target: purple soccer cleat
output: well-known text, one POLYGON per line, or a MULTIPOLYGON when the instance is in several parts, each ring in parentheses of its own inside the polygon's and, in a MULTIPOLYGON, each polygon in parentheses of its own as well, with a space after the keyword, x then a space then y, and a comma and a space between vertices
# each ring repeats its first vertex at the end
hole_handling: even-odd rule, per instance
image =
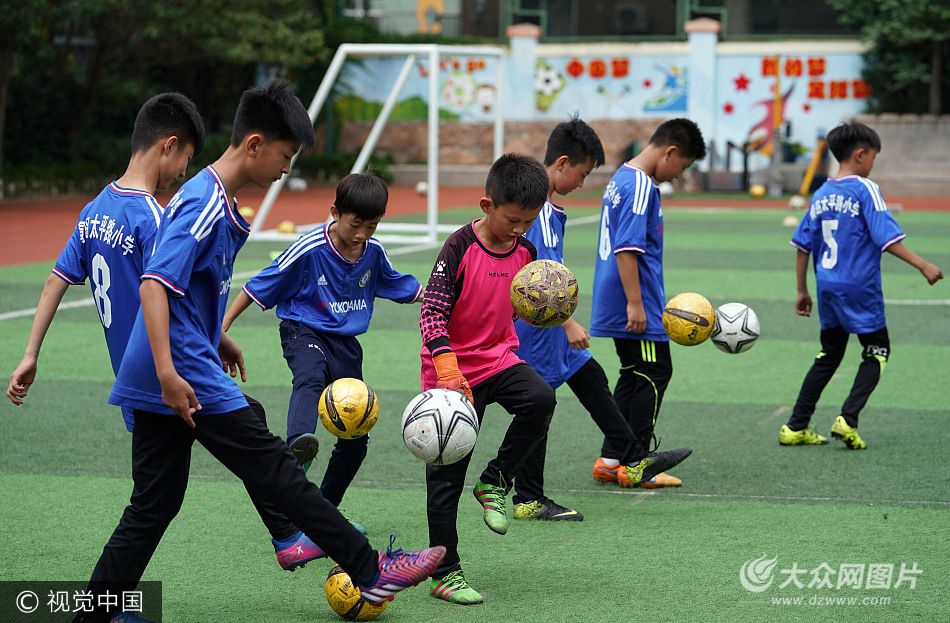
POLYGON ((390 538, 389 547, 385 553, 379 551, 378 567, 379 571, 375 581, 370 587, 359 586, 361 594, 367 602, 376 603, 393 600, 395 593, 416 585, 427 578, 434 572, 445 556, 446 550, 444 546, 437 546, 414 552, 405 552, 401 549, 393 550, 395 535, 390 538))
POLYGON ((281 549, 278 542, 273 540, 278 563, 284 570, 291 571, 303 566, 312 561, 326 556, 322 549, 303 533, 298 531, 293 542, 281 549))

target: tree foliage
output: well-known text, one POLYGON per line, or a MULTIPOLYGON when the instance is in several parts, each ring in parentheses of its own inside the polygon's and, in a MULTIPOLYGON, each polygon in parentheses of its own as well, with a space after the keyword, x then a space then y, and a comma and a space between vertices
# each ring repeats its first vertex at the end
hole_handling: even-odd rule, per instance
POLYGON ((947 59, 950 54, 950 0, 828 0, 829 4, 840 12, 843 23, 860 27, 862 38, 873 46, 866 56, 865 77, 873 89, 871 105, 876 112, 939 113, 946 111, 950 99, 950 64, 947 59))
POLYGON ((227 130, 240 92, 265 77, 306 73, 325 63, 331 54, 324 35, 328 18, 335 13, 318 0, 4 0, 0 15, 0 161, 14 167, 97 162, 111 169, 123 166, 128 157, 128 139, 137 108, 149 95, 166 90, 179 90, 196 100, 210 130, 227 130))

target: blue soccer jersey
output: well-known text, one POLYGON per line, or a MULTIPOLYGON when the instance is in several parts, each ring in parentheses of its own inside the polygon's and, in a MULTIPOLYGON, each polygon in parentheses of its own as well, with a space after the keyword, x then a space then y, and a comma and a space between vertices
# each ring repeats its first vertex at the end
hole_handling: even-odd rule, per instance
POLYGON ((853 175, 826 181, 815 193, 790 243, 801 251, 811 254, 815 273, 819 315, 822 329, 840 326, 850 333, 868 333, 886 327, 880 268, 881 252, 906 236, 888 210, 877 184, 861 176, 853 175))
POLYGON ((374 238, 368 239, 361 257, 351 263, 333 246, 328 224, 319 226, 299 238, 245 285, 244 292, 264 310, 275 306, 278 318, 300 322, 316 331, 349 336, 355 336, 366 332, 371 320, 375 298, 380 297, 403 303, 411 303, 417 299, 422 287, 414 276, 396 271, 380 242, 374 238))
MULTIPOLYGON (((147 260, 142 278, 156 280, 165 287, 169 295, 169 335, 172 358, 177 372, 192 386, 202 407, 202 413, 224 413, 248 406, 243 394, 223 369, 217 350, 232 277, 234 258, 247 239, 250 227, 237 211, 236 201, 229 201, 226 190, 214 169, 209 166, 184 184, 168 205, 159 228, 154 254, 147 260)), ((155 413, 174 414, 162 401, 162 392, 156 373, 143 317, 139 312, 110 397, 110 403, 155 413)))
MULTIPOLYGON (((515 325, 520 344, 517 355, 534 368, 552 387, 556 388, 576 373, 592 356, 588 350, 571 348, 562 327, 544 328, 535 327, 517 318, 515 325)), ((547 201, 525 236, 537 248, 537 259, 548 259, 563 263, 563 242, 567 217, 563 209, 547 201)))
MULTIPOLYGON (((82 284, 88 277, 93 297, 104 332, 113 371, 118 372, 139 307, 139 287, 145 256, 151 252, 162 213, 161 207, 152 195, 142 190, 124 188, 113 182, 104 188, 97 197, 82 210, 76 225, 52 272, 70 285, 82 284)), ((122 409, 127 428, 131 431, 133 426, 131 410, 122 409)))
POLYGON ((669 341, 661 322, 665 301, 662 261, 663 253, 663 220, 659 190, 651 176, 626 162, 612 177, 604 192, 593 289, 592 314, 590 332, 591 336, 623 338, 656 341, 669 341), (614 254, 629 252, 637 254, 639 282, 648 326, 643 334, 635 334, 627 331, 627 302, 614 254))

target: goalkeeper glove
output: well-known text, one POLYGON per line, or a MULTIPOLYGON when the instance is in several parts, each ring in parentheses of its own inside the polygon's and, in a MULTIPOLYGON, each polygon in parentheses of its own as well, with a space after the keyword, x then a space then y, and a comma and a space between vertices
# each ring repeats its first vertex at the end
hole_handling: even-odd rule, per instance
POLYGON ((457 391, 465 395, 469 401, 474 405, 473 395, 470 386, 465 378, 459 370, 457 358, 454 352, 449 351, 433 357, 433 363, 436 369, 437 375, 437 380, 436 387, 439 388, 457 391))

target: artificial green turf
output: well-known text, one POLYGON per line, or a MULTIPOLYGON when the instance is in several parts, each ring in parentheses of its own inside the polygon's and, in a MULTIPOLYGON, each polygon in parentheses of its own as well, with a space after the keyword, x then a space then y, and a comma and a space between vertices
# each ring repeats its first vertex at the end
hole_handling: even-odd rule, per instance
MULTIPOLYGON (((858 621, 937 620, 946 603, 945 580, 950 564, 940 546, 949 537, 944 511, 885 505, 686 498, 660 493, 605 492, 560 495, 558 499, 588 513, 583 523, 547 524, 517 521, 505 537, 492 534, 481 522, 479 507, 466 493, 460 508, 461 553, 468 578, 487 598, 485 605, 464 608, 431 599, 421 587, 400 595, 381 620, 494 622, 498 620, 623 622, 646 619, 653 621, 858 621), (794 565, 810 571, 825 563, 836 570, 843 564, 901 564, 919 568, 916 586, 887 590, 780 588, 781 571, 794 565), (889 596, 889 606, 816 608, 773 605, 772 597, 889 596), (747 593, 739 583, 739 570, 746 561, 764 556, 777 559, 774 587, 762 594, 747 593)), ((292 622, 337 620, 324 603, 322 585, 330 562, 320 560, 291 575, 278 569, 265 533, 239 484, 192 480, 183 508, 151 562, 144 578, 163 581, 165 621, 247 621, 292 622)), ((6 573, 25 579, 82 579, 109 534, 128 495, 129 483, 114 478, 3 475, 0 480, 7 502, 4 521, 21 529, 3 531, 1 564, 6 573)), ((368 525, 371 542, 384 545, 393 530, 399 545, 416 546, 425 542, 424 494, 420 488, 396 491, 355 486, 348 495, 348 510, 368 525)))
MULTIPOLYGON (((470 581, 488 597, 486 605, 464 609, 431 600, 421 588, 400 596, 381 621, 658 621, 939 620, 950 605, 947 589, 950 491, 946 389, 950 311, 945 281, 929 288, 917 272, 891 257, 883 258, 884 284, 893 357, 860 422, 869 450, 849 453, 837 443, 815 448, 781 448, 775 439, 817 348, 818 320, 794 315, 794 250, 786 244, 792 230, 781 226, 782 211, 666 210, 666 290, 703 292, 717 305, 734 299, 750 304, 760 315, 763 336, 749 353, 728 356, 708 344, 692 348, 673 346, 674 375, 656 427, 664 449, 689 445, 696 453, 674 471, 686 481, 683 489, 647 494, 600 487, 591 482, 590 466, 600 447, 599 434, 572 394, 562 387, 550 435, 546 481, 549 495, 586 513, 583 524, 516 524, 507 537, 497 537, 482 525, 477 506, 466 490, 460 507, 461 552, 470 581), (916 562, 922 570, 916 589, 870 590, 771 589, 759 595, 745 591, 738 582, 742 563, 766 555, 797 566, 916 562), (770 597, 890 597, 887 606, 771 605, 770 597)), ((38 379, 24 408, 0 408, 0 579, 84 579, 116 522, 129 494, 129 438, 115 409, 104 405, 112 373, 93 306, 61 310, 46 341, 38 379)), ((164 580, 167 621, 334 621, 322 598, 323 561, 292 575, 278 570, 267 538, 239 483, 199 447, 195 449, 187 504, 149 566, 147 578, 164 580)), ((380 393, 383 409, 366 462, 343 506, 367 526, 377 547, 395 530, 403 547, 426 544, 423 467, 402 448, 398 421, 403 407, 418 390, 418 306, 378 301, 372 329, 363 337, 365 378, 380 393)), ((245 389, 267 405, 272 431, 284 433, 290 375, 281 356, 274 315, 250 308, 231 331, 244 347, 251 379, 245 389)), ((596 210, 573 209, 566 239, 566 261, 577 274, 583 292, 577 318, 587 325, 597 230, 596 210)), ((947 214, 899 214, 910 247, 947 269, 947 214)), ((0 268, 0 313, 33 307, 50 263, 0 268)), ((819 432, 826 433, 857 369, 858 349, 855 341, 813 418, 819 432)), ((0 370, 12 370, 22 352, 31 319, 0 320, 0 370)), ((493 406, 487 415, 472 465, 483 466, 499 443, 508 415, 493 406)), ((424 279, 432 265, 436 250, 404 254, 392 246, 393 264, 424 279)), ((280 243, 249 243, 238 260, 237 271, 253 275, 280 243)), ((593 339, 591 349, 613 380, 618 365, 610 340, 593 339)), ((318 479, 330 454, 331 437, 321 429, 322 450, 312 473, 318 479)), ((86 300, 89 290, 73 287, 66 300, 86 300)), ((473 213, 460 211, 449 216, 464 223, 473 213)))

